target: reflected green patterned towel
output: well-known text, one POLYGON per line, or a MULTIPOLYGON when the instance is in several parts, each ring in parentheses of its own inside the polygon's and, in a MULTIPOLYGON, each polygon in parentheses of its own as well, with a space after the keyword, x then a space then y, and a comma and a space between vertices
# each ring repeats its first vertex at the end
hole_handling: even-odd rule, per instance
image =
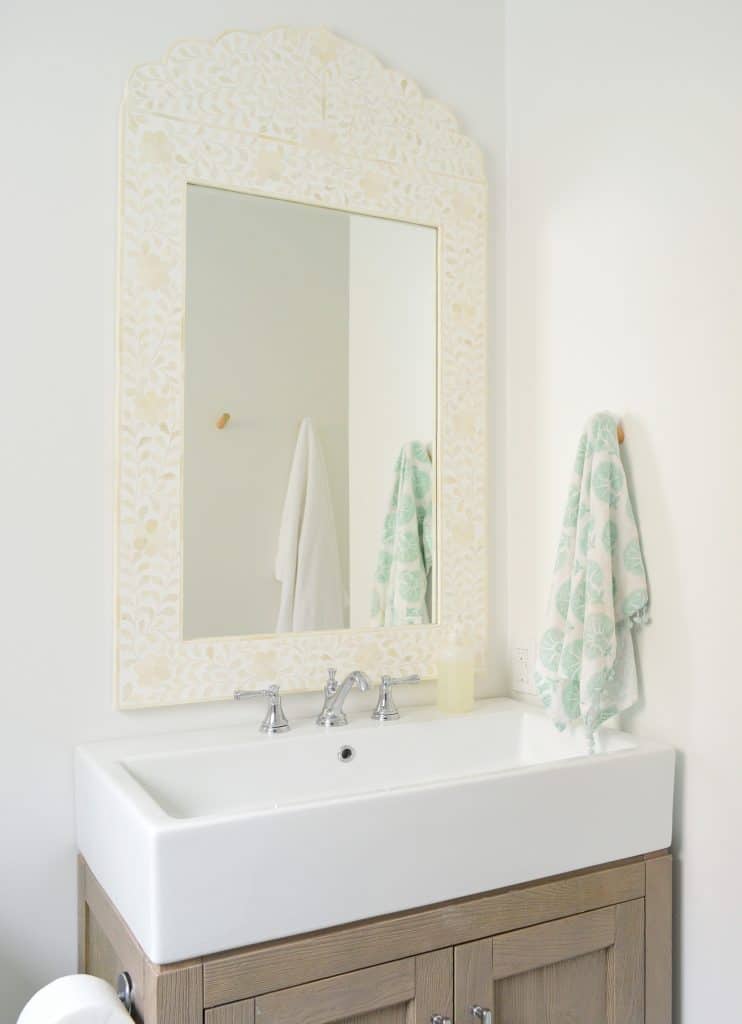
POLYGON ((648 586, 639 537, 617 439, 617 418, 605 411, 591 417, 579 442, 558 548, 544 631, 539 640, 535 681, 542 700, 560 730, 581 719, 592 742, 595 730, 605 721, 636 703, 638 692, 632 626, 648 622, 648 586))
POLYGON ((416 441, 407 444, 402 448, 395 465, 395 476, 388 511, 385 517, 371 601, 372 625, 381 626, 430 623, 428 584, 432 563, 432 524, 433 474, 431 457, 427 445, 416 441))

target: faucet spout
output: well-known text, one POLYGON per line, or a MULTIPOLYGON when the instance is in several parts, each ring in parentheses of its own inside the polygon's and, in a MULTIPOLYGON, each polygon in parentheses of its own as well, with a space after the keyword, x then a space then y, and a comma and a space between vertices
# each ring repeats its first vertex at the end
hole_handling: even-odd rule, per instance
POLYGON ((332 726, 345 725, 348 721, 343 709, 345 700, 350 690, 355 686, 363 692, 369 689, 370 681, 367 675, 358 669, 348 674, 342 683, 338 683, 335 677, 335 670, 331 669, 328 673, 329 677, 324 689, 324 702, 323 707, 316 721, 319 726, 332 726))

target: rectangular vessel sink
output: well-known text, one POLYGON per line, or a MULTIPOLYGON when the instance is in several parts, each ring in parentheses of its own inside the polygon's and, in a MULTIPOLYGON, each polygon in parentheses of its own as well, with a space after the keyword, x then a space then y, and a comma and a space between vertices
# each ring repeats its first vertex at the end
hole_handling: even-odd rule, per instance
POLYGON ((452 719, 432 710, 407 710, 399 722, 355 721, 345 728, 321 730, 311 721, 300 722, 287 735, 267 736, 241 727, 92 744, 76 751, 77 846, 153 963, 167 963, 473 894, 665 848, 671 844, 674 751, 617 731, 603 730, 593 757, 578 736, 559 735, 541 711, 507 699, 479 702, 473 713, 452 719))

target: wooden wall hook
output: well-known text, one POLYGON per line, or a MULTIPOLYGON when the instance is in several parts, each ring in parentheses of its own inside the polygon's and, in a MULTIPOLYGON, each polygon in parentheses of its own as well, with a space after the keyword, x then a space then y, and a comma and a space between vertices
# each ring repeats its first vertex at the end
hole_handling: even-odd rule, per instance
POLYGON ((216 422, 217 429, 222 430, 226 427, 229 422, 231 418, 230 414, 224 411, 219 417, 216 422))

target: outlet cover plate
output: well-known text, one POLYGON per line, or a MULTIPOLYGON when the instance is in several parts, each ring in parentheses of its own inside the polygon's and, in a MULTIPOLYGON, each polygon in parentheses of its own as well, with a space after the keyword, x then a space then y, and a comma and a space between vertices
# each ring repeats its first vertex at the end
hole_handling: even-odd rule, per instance
POLYGON ((537 691, 530 671, 531 659, 531 652, 527 646, 515 646, 512 653, 512 689, 517 692, 537 696, 537 691))

